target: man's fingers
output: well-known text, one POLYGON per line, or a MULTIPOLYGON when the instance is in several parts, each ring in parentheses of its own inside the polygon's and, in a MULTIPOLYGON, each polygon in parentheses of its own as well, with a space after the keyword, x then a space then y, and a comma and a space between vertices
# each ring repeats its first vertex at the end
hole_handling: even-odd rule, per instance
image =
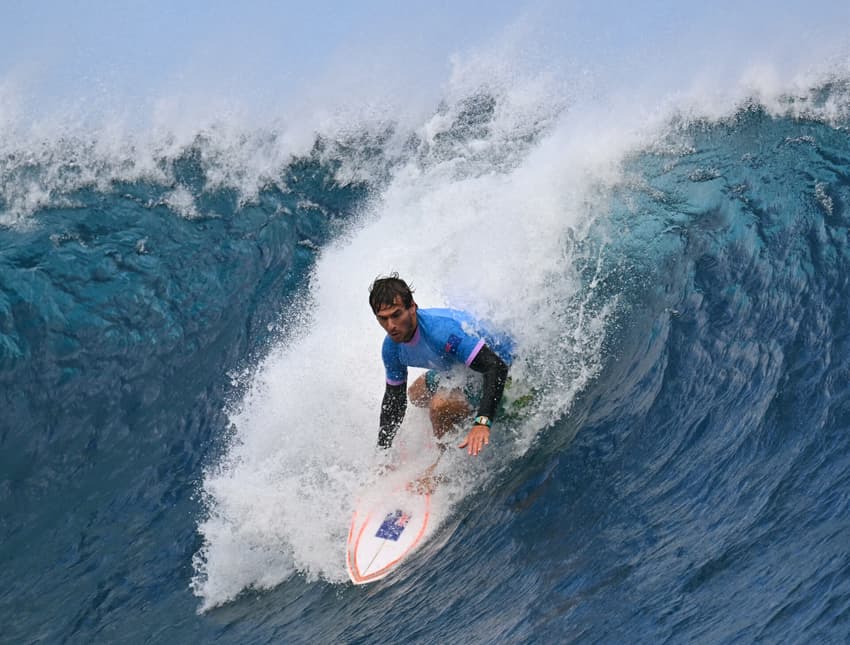
POLYGON ((477 456, 484 446, 489 444, 489 432, 477 432, 473 429, 467 436, 463 442, 458 445, 459 449, 467 448, 468 455, 477 456))

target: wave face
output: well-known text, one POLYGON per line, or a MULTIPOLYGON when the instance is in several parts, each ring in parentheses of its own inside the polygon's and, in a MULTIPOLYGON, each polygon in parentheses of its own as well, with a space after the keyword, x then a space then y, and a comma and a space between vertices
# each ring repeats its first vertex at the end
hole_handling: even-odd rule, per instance
POLYGON ((689 642, 808 640, 839 643, 849 624, 848 561, 843 538, 850 520, 847 491, 850 409, 848 394, 848 250, 850 142, 846 126, 772 115, 752 104, 720 122, 690 123, 651 150, 634 154, 625 164, 627 180, 613 191, 608 223, 611 237, 608 271, 626 301, 603 374, 584 392, 572 415, 549 431, 558 434, 576 423, 582 429, 566 451, 541 444, 539 480, 523 477, 504 501, 520 520, 509 531, 521 545, 514 557, 536 572, 534 597, 547 599, 530 605, 517 627, 525 634, 558 633, 569 639, 578 634, 605 639, 689 642))
MULTIPOLYGON (((276 132, 204 133, 185 144, 110 147, 75 139, 3 152, 0 280, 0 378, 3 382, 0 556, 8 583, 0 595, 5 634, 10 640, 295 642, 674 641, 774 640, 841 642, 850 628, 849 490, 850 365, 850 147, 847 84, 838 81, 772 104, 754 100, 716 117, 668 116, 641 134, 601 136, 565 102, 528 101, 529 88, 478 91, 445 102, 415 129, 387 123, 317 140, 303 155, 281 155, 276 132), (462 306, 514 333, 520 353, 513 376, 538 390, 537 407, 525 420, 502 426, 479 461, 450 453, 442 466, 449 478, 440 529, 395 579, 364 589, 347 585, 342 554, 352 498, 370 473, 383 380, 378 351, 382 337, 366 306, 366 288, 374 276, 392 269, 414 281, 421 306, 462 306)), ((413 410, 403 430, 413 434, 427 425, 413 410)))

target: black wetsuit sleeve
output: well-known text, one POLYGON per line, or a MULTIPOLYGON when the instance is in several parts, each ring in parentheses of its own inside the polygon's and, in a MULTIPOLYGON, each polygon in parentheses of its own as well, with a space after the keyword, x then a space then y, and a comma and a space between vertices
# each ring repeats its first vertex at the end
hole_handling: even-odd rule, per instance
POLYGON ((509 369, 508 365, 494 352, 484 344, 470 365, 473 370, 483 374, 483 391, 477 414, 493 418, 501 400, 509 369))
POLYGON ((380 420, 380 426, 378 438, 378 446, 382 448, 389 448, 404 418, 407 402, 406 384, 396 385, 387 384, 381 407, 380 420))

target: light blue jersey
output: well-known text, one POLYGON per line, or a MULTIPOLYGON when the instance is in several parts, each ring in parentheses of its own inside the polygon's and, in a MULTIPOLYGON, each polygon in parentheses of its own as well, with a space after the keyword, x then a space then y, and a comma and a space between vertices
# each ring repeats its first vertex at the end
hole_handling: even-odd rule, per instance
POLYGON ((470 365, 485 344, 507 364, 511 363, 512 342, 507 336, 490 334, 470 315, 461 311, 449 309, 417 309, 417 328, 412 339, 406 343, 396 343, 388 336, 384 339, 382 353, 387 383, 391 385, 400 385, 407 382, 407 367, 415 367, 446 371, 459 364, 470 365))

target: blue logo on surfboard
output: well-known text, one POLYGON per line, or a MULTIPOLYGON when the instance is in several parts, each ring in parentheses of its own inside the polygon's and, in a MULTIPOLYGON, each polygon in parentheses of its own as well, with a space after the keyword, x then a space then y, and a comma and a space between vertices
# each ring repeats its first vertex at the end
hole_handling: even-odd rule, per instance
POLYGON ((401 510, 397 510, 387 514, 375 535, 379 538, 387 540, 397 541, 410 520, 411 515, 401 510))

